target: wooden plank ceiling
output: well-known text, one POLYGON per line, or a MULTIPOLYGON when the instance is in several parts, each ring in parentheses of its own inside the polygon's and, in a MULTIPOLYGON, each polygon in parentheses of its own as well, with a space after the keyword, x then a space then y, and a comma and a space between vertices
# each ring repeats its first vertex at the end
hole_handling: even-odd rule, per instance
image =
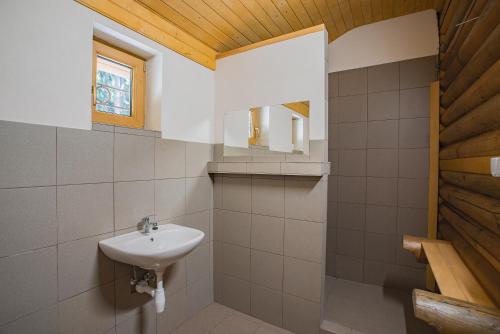
POLYGON ((441 11, 446 0, 76 0, 79 2, 165 45, 162 41, 148 35, 148 31, 159 29, 188 46, 176 46, 183 51, 174 50, 208 67, 207 61, 203 56, 210 58, 212 53, 221 53, 320 24, 325 24, 330 42, 355 27, 432 8, 441 11), (126 10, 131 17, 120 20, 116 11, 126 10), (204 47, 211 49, 207 52, 204 47), (199 46, 199 42, 205 46, 199 46))

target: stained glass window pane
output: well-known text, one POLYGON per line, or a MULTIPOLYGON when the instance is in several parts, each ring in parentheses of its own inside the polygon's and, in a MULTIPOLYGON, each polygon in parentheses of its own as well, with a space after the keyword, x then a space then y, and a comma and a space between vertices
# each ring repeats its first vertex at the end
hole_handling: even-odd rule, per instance
POLYGON ((131 117, 132 82, 132 68, 97 55, 96 66, 96 109, 97 111, 109 113, 131 117))

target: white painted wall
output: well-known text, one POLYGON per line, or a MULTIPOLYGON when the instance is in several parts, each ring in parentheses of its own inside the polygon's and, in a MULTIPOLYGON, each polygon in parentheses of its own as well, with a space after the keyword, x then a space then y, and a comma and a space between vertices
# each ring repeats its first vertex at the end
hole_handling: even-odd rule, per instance
POLYGON ((92 37, 94 28, 106 27, 116 32, 116 38, 128 37, 126 42, 135 41, 133 46, 139 49, 145 48, 145 52, 160 57, 151 62, 152 69, 161 68, 160 75, 156 73, 153 81, 161 81, 161 97, 156 89, 153 95, 148 96, 148 106, 157 111, 145 122, 150 129, 161 129, 164 138, 201 142, 214 142, 214 72, 88 9, 72 0, 0 0, 0 44, 2 48, 0 59, 3 69, 0 79, 0 119, 4 120, 85 129, 91 129, 91 95, 92 37))
POLYGON ((438 26, 436 13, 433 9, 382 21, 358 27, 348 32, 328 45, 329 61, 328 73, 394 62, 439 54, 439 45, 438 26))
POLYGON ((326 49, 325 31, 318 32, 255 49, 218 60, 215 75, 215 124, 216 134, 215 139, 219 144, 223 139, 223 119, 225 113, 257 106, 274 105, 290 102, 310 100, 310 139, 319 140, 326 138, 326 106, 325 97, 326 49))

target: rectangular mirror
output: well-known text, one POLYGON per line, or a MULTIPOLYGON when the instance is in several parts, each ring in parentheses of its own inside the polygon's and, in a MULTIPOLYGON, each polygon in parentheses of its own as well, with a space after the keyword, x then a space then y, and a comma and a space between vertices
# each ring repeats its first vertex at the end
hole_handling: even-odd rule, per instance
POLYGON ((291 154, 309 154, 309 101, 298 101, 269 106, 253 107, 246 110, 227 112, 224 116, 224 156, 247 156, 252 155, 252 150, 266 150, 270 152, 285 152, 291 154))

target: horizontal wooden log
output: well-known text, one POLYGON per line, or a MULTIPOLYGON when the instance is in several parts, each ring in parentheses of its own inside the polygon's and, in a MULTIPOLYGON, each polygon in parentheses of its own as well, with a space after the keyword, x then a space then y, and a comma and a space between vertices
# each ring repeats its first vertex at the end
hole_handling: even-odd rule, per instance
POLYGON ((461 211, 483 226, 499 236, 500 236, 500 200, 472 192, 447 184, 440 186, 439 192, 440 196, 445 202, 461 211))
POLYGON ((450 171, 470 173, 480 174, 487 175, 491 175, 491 157, 487 156, 485 157, 477 157, 465 158, 451 159, 439 160, 439 169, 445 171, 450 171))
POLYGON ((472 245, 471 246, 487 260, 497 271, 500 270, 500 240, 498 236, 487 229, 484 228, 480 225, 472 221, 471 219, 443 204, 440 207, 440 212, 445 220, 466 240, 472 245))
POLYGON ((490 0, 479 19, 476 20, 471 31, 461 46, 456 55, 452 57, 450 65, 446 65, 445 75, 441 81, 441 86, 445 88, 449 85, 474 54, 481 46, 486 39, 493 30, 497 26, 500 19, 500 1, 490 0))
POLYGON ((416 317, 428 323, 437 329, 440 333, 461 334, 491 334, 500 332, 500 310, 488 307, 480 306, 463 301, 418 289, 414 289, 412 298, 414 311, 416 317))
POLYGON ((500 94, 498 94, 488 100, 446 127, 440 132, 440 143, 444 146, 463 140, 500 127, 500 94))
POLYGON ((496 199, 500 199, 500 178, 496 177, 477 174, 473 174, 456 172, 443 171, 440 173, 442 179, 446 182, 462 188, 463 188, 488 196, 490 196, 496 199))
POLYGON ((500 282, 500 273, 479 253, 447 222, 444 220, 440 222, 438 228, 443 238, 451 242, 461 258, 483 287, 491 298, 497 307, 500 306, 500 285, 497 283, 500 282))
POLYGON ((447 108, 441 116, 441 122, 446 126, 456 120, 469 111, 475 108, 497 94, 500 90, 500 60, 497 60, 494 65, 493 65, 485 72, 457 99, 447 108))
POLYGON ((452 144, 441 149, 439 155, 440 159, 452 159, 485 156, 496 156, 500 155, 500 129, 496 129, 468 139, 452 144))
POLYGON ((459 23, 465 21, 467 12, 471 10, 473 6, 473 2, 463 1, 458 1, 454 10, 450 13, 445 14, 451 18, 445 18, 445 25, 442 26, 440 30, 440 50, 443 51, 447 50, 448 47, 458 29, 460 28, 459 23))
MULTIPOLYGON (((449 46, 444 54, 440 58, 440 69, 446 69, 450 65, 451 61, 455 58, 458 51, 463 44, 469 34, 472 30, 476 22, 474 21, 469 24, 465 24, 461 25, 459 30, 458 30, 449 46)), ((476 18, 481 15, 485 7, 489 0, 479 0, 474 2, 472 9, 468 13, 465 20, 470 20, 476 18)))
POLYGON ((476 80, 500 58, 500 26, 497 26, 493 32, 489 36, 483 44, 449 86, 441 97, 441 105, 446 108, 447 108, 476 80))
POLYGON ((403 238, 403 249, 407 250, 414 254, 416 258, 417 261, 421 263, 426 263, 425 255, 423 251, 422 245, 422 241, 427 240, 426 238, 419 237, 408 235, 404 235, 403 238))

